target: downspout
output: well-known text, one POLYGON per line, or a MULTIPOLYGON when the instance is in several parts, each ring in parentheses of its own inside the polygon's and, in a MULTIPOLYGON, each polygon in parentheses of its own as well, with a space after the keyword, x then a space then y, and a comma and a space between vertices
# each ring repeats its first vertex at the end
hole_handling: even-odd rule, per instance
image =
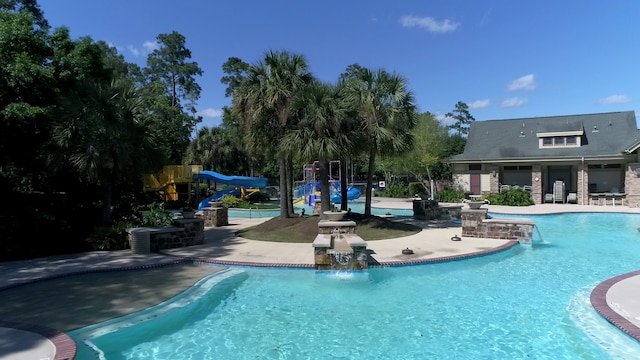
POLYGON ((584 166, 584 156, 582 156, 581 159, 581 169, 582 173, 581 184, 581 194, 582 199, 581 204, 584 205, 585 205, 585 201, 584 182, 585 173, 584 166))

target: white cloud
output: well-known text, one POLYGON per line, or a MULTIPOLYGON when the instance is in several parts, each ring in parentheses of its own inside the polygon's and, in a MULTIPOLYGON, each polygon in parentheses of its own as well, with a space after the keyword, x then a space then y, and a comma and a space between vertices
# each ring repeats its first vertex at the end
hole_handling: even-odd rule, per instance
POLYGON ((508 86, 508 90, 510 91, 517 90, 534 90, 536 87, 534 76, 533 74, 529 74, 512 81, 508 86))
POLYGON ((620 104, 627 103, 631 101, 631 98, 625 95, 612 95, 599 99, 598 103, 602 105, 616 104, 620 104))
POLYGON ((210 118, 221 118, 223 113, 222 110, 210 108, 206 108, 208 109, 199 110, 197 114, 203 117, 210 118))
POLYGON ((454 119, 446 116, 445 114, 441 113, 435 113, 434 116, 442 125, 447 126, 448 126, 454 123, 454 119))
POLYGON ((480 100, 477 100, 472 102, 468 104, 469 109, 480 109, 488 107, 490 103, 490 100, 488 99, 484 99, 480 100))
POLYGON ((143 43, 143 49, 148 52, 151 52, 159 48, 159 45, 157 41, 150 41, 148 40, 143 43))
POLYGON ((127 48, 131 54, 137 57, 140 55, 140 50, 131 45, 128 45, 127 48))
POLYGON ((514 97, 503 100, 501 104, 501 107, 516 107, 521 106, 527 103, 529 99, 523 98, 514 97))
POLYGON ((154 50, 159 48, 159 44, 155 41, 152 41, 148 40, 143 43, 141 47, 137 47, 133 45, 129 45, 128 44, 127 49, 132 55, 136 57, 141 56, 145 56, 150 53, 154 50))
POLYGON ((403 27, 409 27, 407 28, 416 27, 423 28, 429 32, 436 33, 445 33, 449 32, 454 31, 459 27, 459 23, 457 23, 451 20, 447 19, 439 21, 431 17, 419 17, 411 15, 404 15, 400 21, 403 27))

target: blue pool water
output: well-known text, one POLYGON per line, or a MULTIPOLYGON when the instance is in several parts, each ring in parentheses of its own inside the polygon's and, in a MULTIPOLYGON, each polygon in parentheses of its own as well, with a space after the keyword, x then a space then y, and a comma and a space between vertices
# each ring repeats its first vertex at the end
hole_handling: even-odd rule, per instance
MULTIPOLYGON (((229 209, 228 214, 229 217, 249 218, 262 218, 280 216, 280 209, 264 210, 253 209, 251 210, 229 209)), ((374 215, 384 215, 389 214, 399 216, 413 216, 413 209, 395 209, 375 208, 375 202, 373 202, 371 213, 374 215)), ((364 213, 364 201, 350 201, 348 206, 352 209, 353 212, 360 213, 364 213)), ((296 212, 298 215, 303 208, 306 214, 312 214, 312 208, 307 205, 295 205, 296 212)))
POLYGON ((575 214, 532 216, 540 231, 533 246, 518 246, 497 254, 455 262, 377 269, 359 273, 317 272, 313 270, 235 267, 224 273, 207 278, 173 301, 131 316, 71 332, 70 336, 79 344, 78 359, 95 358, 91 353, 98 350, 105 359, 486 359, 635 359, 640 357, 640 344, 606 322, 590 307, 589 296, 593 287, 605 279, 640 268, 640 215, 583 213, 575 214))

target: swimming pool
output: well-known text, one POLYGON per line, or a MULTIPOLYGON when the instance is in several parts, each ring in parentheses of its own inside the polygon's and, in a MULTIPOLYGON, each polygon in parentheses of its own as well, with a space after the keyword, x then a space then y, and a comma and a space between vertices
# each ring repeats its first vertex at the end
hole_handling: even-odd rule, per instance
POLYGON ((640 216, 632 214, 581 213, 575 214, 532 216, 540 231, 533 246, 518 246, 498 254, 456 262, 368 270, 360 273, 336 273, 307 270, 235 267, 226 273, 208 278, 174 301, 131 316, 68 333, 78 344, 78 359, 84 359, 92 350, 83 341, 101 351, 106 359, 416 359, 638 359, 640 344, 602 319, 590 306, 589 295, 594 286, 605 279, 640 268, 640 232, 640 216))
MULTIPOLYGON (((254 209, 245 210, 237 209, 228 209, 228 217, 251 218, 258 218, 275 217, 280 215, 280 209, 270 209, 266 210, 254 209)), ((372 209, 371 211, 372 215, 385 215, 389 214, 397 216, 413 216, 413 209, 397 209, 375 208, 375 200, 372 204, 372 209)), ((364 201, 350 201, 349 206, 353 212, 364 213, 364 201)), ((295 205, 296 213, 300 213, 301 209, 304 209, 306 214, 312 214, 312 207, 305 205, 295 205)))

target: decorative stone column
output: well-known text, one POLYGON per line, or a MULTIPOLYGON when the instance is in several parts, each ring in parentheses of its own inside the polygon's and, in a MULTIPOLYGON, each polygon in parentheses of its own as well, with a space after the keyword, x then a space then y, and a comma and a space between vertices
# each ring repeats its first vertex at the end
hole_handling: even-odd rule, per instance
POLYGON ((224 226, 228 225, 228 209, 225 207, 212 207, 208 208, 202 208, 203 212, 204 224, 205 227, 213 227, 224 226))
POLYGON ((577 192, 578 204, 583 205, 588 204, 589 194, 589 182, 588 165, 582 163, 577 166, 577 192))
POLYGON ((632 207, 638 207, 640 204, 640 177, 636 173, 636 169, 640 168, 640 163, 628 163, 625 172, 625 184, 626 202, 627 206, 632 207))
POLYGON ((539 204, 543 203, 543 188, 542 190, 543 182, 541 165, 535 163, 532 167, 531 180, 532 186, 531 197, 535 204, 539 204))
POLYGON ((500 180, 500 170, 498 166, 493 166, 491 167, 490 178, 490 192, 493 193, 497 193, 499 192, 500 180))

